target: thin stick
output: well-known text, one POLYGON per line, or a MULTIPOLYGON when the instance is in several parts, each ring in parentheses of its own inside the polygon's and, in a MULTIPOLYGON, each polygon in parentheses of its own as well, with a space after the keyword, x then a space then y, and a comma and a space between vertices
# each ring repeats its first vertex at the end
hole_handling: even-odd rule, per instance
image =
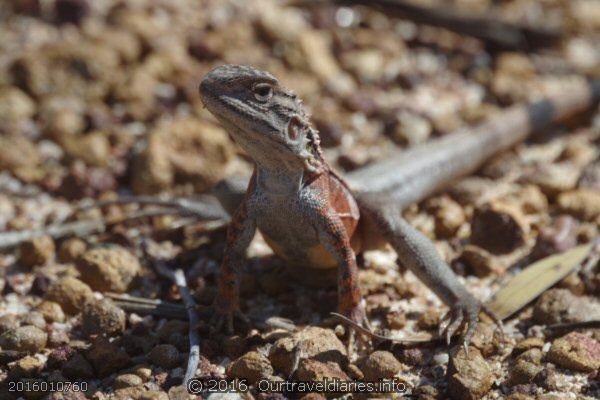
POLYGON ((343 315, 338 313, 332 312, 329 314, 341 320, 345 323, 351 326, 362 333, 371 337, 384 341, 390 341, 394 343, 426 343, 438 340, 441 340, 441 338, 412 338, 398 339, 385 336, 377 334, 343 315))
POLYGON ((184 379, 184 385, 195 376, 198 367, 200 354, 200 338, 197 329, 199 322, 198 316, 196 312, 196 304, 192 296, 189 291, 184 273, 180 268, 174 271, 174 280, 179 289, 180 293, 188 314, 189 324, 189 336, 190 348, 187 367, 184 379))
POLYGON ((600 320, 591 320, 593 321, 588 321, 569 323, 561 323, 549 325, 544 328, 547 330, 567 330, 572 331, 570 330, 587 329, 593 329, 600 328, 600 320))
POLYGON ((75 236, 80 237, 103 232, 106 230, 106 223, 98 218, 97 220, 84 220, 66 223, 58 225, 54 225, 39 229, 17 231, 0 233, 0 250, 14 247, 25 241, 38 237, 45 236, 49 236, 54 239, 58 239, 67 236, 75 236))
POLYGON ((192 296, 189 291, 185 275, 182 269, 177 269, 174 271, 168 268, 162 260, 157 260, 154 264, 156 271, 161 275, 171 280, 177 286, 187 311, 189 323, 189 335, 190 349, 188 359, 187 367, 183 383, 185 384, 195 376, 199 364, 200 348, 200 338, 197 331, 197 327, 199 323, 199 319, 196 310, 196 304, 192 296))
MULTIPOLYGON (((395 0, 335 0, 334 3, 350 5, 362 5, 377 8, 389 15, 407 19, 427 25, 441 27, 459 34, 467 35, 483 41, 495 49, 508 50, 531 50, 536 48, 556 46, 562 37, 560 30, 537 27, 505 21, 495 17, 466 13, 450 7, 428 7, 419 5, 417 1, 395 0)), ((329 3, 329 2, 310 0, 287 1, 289 5, 309 6, 329 3)))
POLYGON ((103 207, 113 205, 121 205, 135 203, 141 205, 151 205, 163 207, 171 213, 187 214, 192 215, 202 219, 228 219, 228 215, 214 198, 207 196, 202 200, 194 200, 183 198, 179 198, 163 199, 159 197, 149 196, 128 196, 115 199, 82 203, 79 208, 83 210, 95 207, 103 207))

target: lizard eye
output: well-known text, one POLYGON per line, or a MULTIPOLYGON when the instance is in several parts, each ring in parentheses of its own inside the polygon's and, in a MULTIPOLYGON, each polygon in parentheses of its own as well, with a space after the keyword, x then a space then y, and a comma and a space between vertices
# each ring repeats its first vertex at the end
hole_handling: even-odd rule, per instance
POLYGON ((271 85, 267 83, 258 83, 254 85, 253 84, 252 90, 256 99, 259 101, 264 102, 268 101, 273 95, 273 89, 271 85))

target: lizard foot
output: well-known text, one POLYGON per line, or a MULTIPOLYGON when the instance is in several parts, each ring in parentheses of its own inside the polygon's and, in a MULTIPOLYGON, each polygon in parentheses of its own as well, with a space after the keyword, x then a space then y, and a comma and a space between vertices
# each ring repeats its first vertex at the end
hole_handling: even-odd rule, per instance
POLYGON ((347 345, 348 355, 350 357, 358 347, 366 347, 369 342, 370 344, 370 337, 366 332, 371 332, 370 324, 363 307, 359 305, 349 310, 341 313, 349 323, 349 332, 347 345))
POLYGON ((210 322, 216 332, 220 332, 223 327, 225 327, 225 332, 230 335, 234 333, 234 319, 238 319, 247 324, 251 323, 250 322, 247 316, 240 311, 238 307, 224 307, 217 302, 215 303, 214 309, 214 313, 210 320, 210 322))
POLYGON ((466 351, 471 340, 475 332, 479 318, 479 313, 482 307, 480 303, 473 298, 470 298, 465 300, 460 300, 451 307, 449 312, 443 317, 440 325, 439 334, 441 336, 445 336, 447 344, 449 345, 452 337, 458 332, 466 327, 466 331, 461 336, 462 343, 466 351))

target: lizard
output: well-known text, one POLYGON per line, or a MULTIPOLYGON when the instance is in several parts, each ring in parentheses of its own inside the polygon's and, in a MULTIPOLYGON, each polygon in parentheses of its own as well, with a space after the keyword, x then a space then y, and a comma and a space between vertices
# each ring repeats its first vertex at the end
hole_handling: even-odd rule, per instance
MULTIPOLYGON (((300 280, 313 275, 318 282, 337 277, 338 311, 358 325, 368 325, 359 285, 356 254, 379 247, 388 242, 397 253, 399 261, 407 267, 450 308, 442 330, 449 345, 452 336, 462 331, 461 340, 466 349, 475 331, 481 311, 486 312, 485 308, 466 288, 439 254, 430 240, 406 221, 401 214, 403 208, 446 186, 454 179, 474 171, 489 157, 525 139, 531 132, 588 107, 600 98, 600 80, 575 86, 573 90, 526 105, 518 105, 473 129, 466 128, 384 161, 362 168, 345 179, 323 158, 318 131, 312 126, 299 98, 270 73, 249 66, 227 64, 215 68, 205 75, 199 86, 200 100, 254 162, 254 169, 243 198, 239 199, 240 184, 225 185, 219 198, 232 217, 227 233, 225 250, 218 277, 218 291, 214 305, 216 329, 232 332, 234 318, 246 319, 239 306, 240 275, 244 264, 245 252, 258 229, 275 253, 289 265, 293 276, 300 280)), ((355 331, 350 328, 349 342, 353 342, 355 331)))

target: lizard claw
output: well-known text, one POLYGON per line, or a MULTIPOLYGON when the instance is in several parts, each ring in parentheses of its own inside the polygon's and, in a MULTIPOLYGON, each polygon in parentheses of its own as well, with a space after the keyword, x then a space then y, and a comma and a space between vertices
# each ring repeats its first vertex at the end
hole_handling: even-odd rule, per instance
POLYGON ((350 311, 341 313, 349 323, 349 332, 347 346, 348 354, 349 358, 354 352, 357 346, 357 341, 361 346, 365 346, 369 343, 370 339, 365 332, 371 330, 370 324, 363 307, 359 305, 355 307, 350 311))
POLYGON ((234 333, 234 319, 236 318, 242 321, 247 324, 250 322, 247 316, 240 311, 238 307, 224 307, 220 304, 216 303, 214 307, 214 313, 210 320, 211 325, 213 325, 216 332, 220 332, 224 325, 225 327, 225 332, 230 335, 234 333))
POLYGON ((466 327, 466 331, 461 337, 463 345, 466 350, 475 332, 478 322, 479 312, 481 309, 481 304, 476 300, 471 298, 466 301, 460 301, 454 304, 446 315, 442 320, 443 321, 440 327, 440 336, 444 335, 447 343, 449 345, 452 337, 458 332, 466 327))

